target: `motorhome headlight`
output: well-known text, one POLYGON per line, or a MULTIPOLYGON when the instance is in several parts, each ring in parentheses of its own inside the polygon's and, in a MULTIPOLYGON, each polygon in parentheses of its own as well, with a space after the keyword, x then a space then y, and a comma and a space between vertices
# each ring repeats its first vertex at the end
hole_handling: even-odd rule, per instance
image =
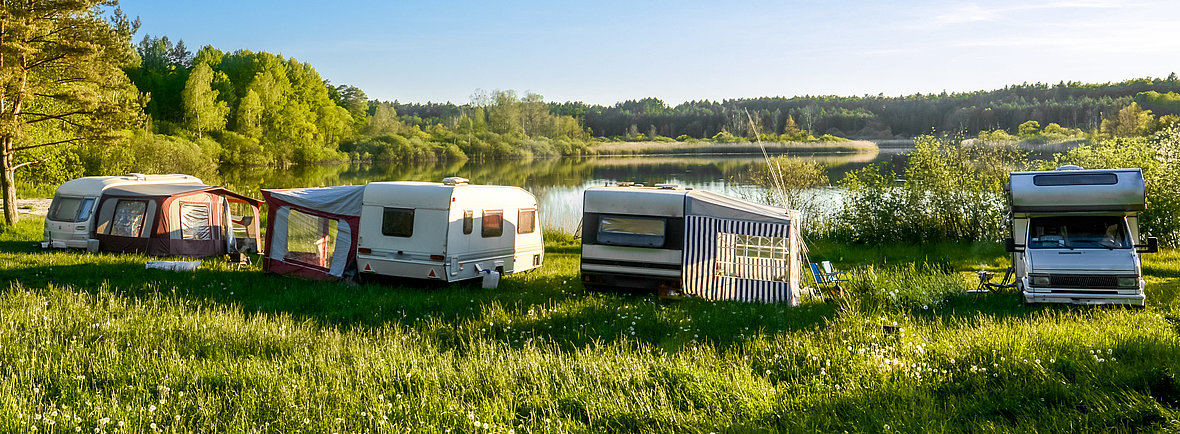
POLYGON ((1118 287, 1123 288, 1137 288, 1139 285, 1139 278, 1136 276, 1121 276, 1117 278, 1117 283, 1118 287))
POLYGON ((1041 286, 1050 286, 1050 279, 1048 275, 1043 275, 1033 274, 1035 275, 1030 275, 1031 285, 1040 287, 1041 286))

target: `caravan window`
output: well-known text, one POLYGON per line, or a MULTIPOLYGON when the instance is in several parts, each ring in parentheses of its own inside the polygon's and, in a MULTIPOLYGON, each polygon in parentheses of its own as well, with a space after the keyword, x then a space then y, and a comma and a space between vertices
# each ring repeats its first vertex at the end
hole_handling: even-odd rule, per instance
POLYGON ((789 239, 784 237, 770 237, 725 233, 719 233, 717 237, 717 274, 726 277, 770 281, 787 281, 789 274, 789 239))
POLYGON ((1124 218, 1117 216, 1078 216, 1076 217, 1060 217, 1034 218, 1030 220, 1028 247, 1033 249, 1062 248, 1074 249, 1083 248, 1130 249, 1132 245, 1124 218))
POLYGON ((615 216, 601 216, 599 221, 597 239, 600 243, 614 245, 641 247, 659 247, 664 245, 667 224, 665 218, 653 217, 615 216))
POLYGON ((49 215, 49 220, 64 222, 81 222, 89 219, 94 203, 95 198, 84 198, 62 197, 59 196, 54 199, 51 205, 49 215))
POLYGON ((287 237, 287 251, 284 258, 286 260, 328 268, 332 262, 339 233, 337 220, 316 216, 292 209, 288 214, 287 237))
POLYGON ((485 238, 492 237, 500 237, 503 233, 503 210, 483 210, 481 236, 485 238))
POLYGON ((471 234, 473 231, 473 210, 464 210, 463 217, 463 234, 471 234))
POLYGON ((412 237, 414 224, 414 209, 400 208, 388 208, 384 208, 382 227, 382 234, 386 236, 407 237, 412 237))
POLYGON ((535 221, 536 209, 522 209, 518 211, 517 230, 517 234, 524 234, 533 233, 535 230, 535 221))
POLYGON ((146 217, 147 202, 140 200, 120 200, 117 202, 109 233, 111 235, 130 237, 140 237, 146 217))
POLYGON ((180 207, 181 233, 181 238, 188 240, 212 240, 212 228, 210 224, 208 204, 186 203, 182 203, 180 207))

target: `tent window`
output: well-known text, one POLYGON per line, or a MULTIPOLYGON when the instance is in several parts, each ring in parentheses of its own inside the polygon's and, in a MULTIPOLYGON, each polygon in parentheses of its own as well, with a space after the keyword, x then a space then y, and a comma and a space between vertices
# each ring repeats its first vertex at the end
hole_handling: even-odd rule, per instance
POLYGON ((388 208, 384 208, 382 226, 382 234, 386 236, 405 237, 412 237, 414 225, 414 209, 402 208, 388 208))
POLYGON ((94 204, 95 198, 90 198, 55 197, 49 213, 49 220, 64 222, 80 222, 89 219, 94 204))
POLYGON ((209 208, 207 204, 187 203, 182 203, 180 207, 181 233, 181 238, 187 240, 212 240, 212 228, 210 224, 209 213, 209 208))
POLYGON ((524 234, 533 233, 535 230, 535 225, 536 209, 522 209, 518 211, 517 230, 517 234, 524 234))
POLYGON ((657 217, 609 216, 601 216, 599 220, 597 239, 601 244, 641 247, 662 247, 665 243, 666 219, 657 217))
POLYGON ((485 238, 494 237, 500 237, 503 233, 503 210, 484 210, 483 213, 481 225, 481 236, 485 238))
POLYGON ((336 244, 339 233, 337 220, 316 216, 292 209, 288 216, 287 252, 284 258, 286 260, 327 268, 332 262, 336 244))
POLYGON ((111 235, 127 237, 139 237, 143 229, 147 205, 147 201, 135 200, 118 200, 116 206, 109 233, 111 235))
POLYGON ((719 233, 717 239, 717 250, 716 254, 717 274, 726 277, 770 281, 787 281, 789 276, 789 239, 784 237, 768 237, 726 233, 719 233))
POLYGON ((463 234, 471 234, 473 231, 473 214, 474 214, 472 210, 464 210, 463 217, 463 234))

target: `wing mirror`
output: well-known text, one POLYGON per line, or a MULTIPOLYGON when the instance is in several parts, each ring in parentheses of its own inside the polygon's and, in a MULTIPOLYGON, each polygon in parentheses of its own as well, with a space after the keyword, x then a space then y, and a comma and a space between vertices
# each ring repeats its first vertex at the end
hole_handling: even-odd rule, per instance
POLYGON ((1139 245, 1135 246, 1140 253, 1153 253, 1158 252, 1158 237, 1148 237, 1146 245, 1139 245))
POLYGON ((1005 244, 1005 250, 1008 252, 1020 252, 1024 251, 1024 245, 1016 246, 1014 238, 1009 237, 1004 240, 1005 244))

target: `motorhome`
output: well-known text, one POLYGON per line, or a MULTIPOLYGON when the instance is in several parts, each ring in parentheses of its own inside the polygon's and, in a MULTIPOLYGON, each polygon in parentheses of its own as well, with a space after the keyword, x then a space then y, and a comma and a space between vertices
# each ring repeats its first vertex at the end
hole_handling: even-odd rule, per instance
POLYGON ((674 185, 640 186, 622 185, 588 188, 584 193, 583 207, 581 273, 583 282, 587 287, 614 288, 657 292, 662 296, 694 296, 708 299, 798 303, 802 260, 797 212, 753 203, 706 191, 687 189, 674 185))
POLYGON ((293 274, 316 279, 344 279, 354 270, 360 274, 436 280, 449 282, 522 272, 542 265, 544 256, 537 202, 534 196, 518 187, 474 185, 464 178, 452 177, 441 183, 417 182, 376 182, 365 185, 283 190, 263 190, 270 213, 267 235, 268 252, 264 260, 264 269, 271 272, 293 274))
POLYGON ((1064 166, 1052 171, 1011 172, 1008 186, 1012 237, 1006 241, 1007 250, 1012 253, 1013 273, 1026 303, 1110 304, 1144 305, 1145 298, 1139 253, 1154 252, 1158 249, 1156 237, 1143 237, 1138 227, 1138 214, 1146 209, 1144 178, 1140 169, 1083 170, 1076 166, 1064 166))
POLYGON ((79 178, 65 182, 57 188, 44 223, 44 238, 41 244, 43 248, 86 248, 97 251, 99 241, 93 237, 95 226, 94 211, 103 192, 112 188, 134 185, 165 184, 199 186, 205 185, 198 177, 183 174, 149 175, 133 173, 125 176, 96 176, 79 178))

